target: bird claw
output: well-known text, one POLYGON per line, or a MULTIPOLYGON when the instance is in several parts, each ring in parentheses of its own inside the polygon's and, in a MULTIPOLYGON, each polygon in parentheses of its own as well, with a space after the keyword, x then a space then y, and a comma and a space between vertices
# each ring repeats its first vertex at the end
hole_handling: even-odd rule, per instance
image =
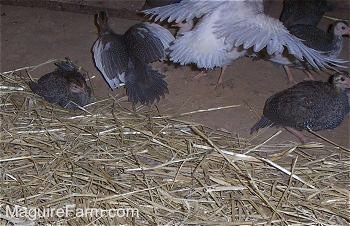
POLYGON ((288 84, 291 86, 296 85, 298 82, 294 79, 288 79, 288 84))
POLYGON ((303 81, 314 81, 316 79, 312 79, 308 77, 306 78, 304 78, 303 81))
POLYGON ((207 72, 206 71, 202 71, 196 75, 192 76, 194 77, 192 78, 197 80, 203 77, 207 76, 207 72))

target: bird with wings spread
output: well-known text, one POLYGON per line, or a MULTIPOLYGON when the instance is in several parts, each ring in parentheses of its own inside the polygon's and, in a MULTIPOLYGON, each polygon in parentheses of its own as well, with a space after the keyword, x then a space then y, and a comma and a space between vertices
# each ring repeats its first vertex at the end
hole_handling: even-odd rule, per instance
MULTIPOLYGON (((224 68, 235 60, 239 58, 247 55, 248 48, 256 53, 264 49, 270 55, 279 55, 286 51, 300 61, 307 61, 310 65, 316 69, 330 68, 344 64, 346 61, 338 59, 332 56, 328 56, 303 44, 302 40, 291 34, 281 21, 264 14, 263 0, 182 0, 181 2, 156 8, 148 9, 143 11, 146 15, 150 15, 155 21, 163 21, 179 23, 192 20, 198 17, 198 21, 192 29, 184 32, 178 36, 169 48, 170 52, 170 60, 183 65, 194 63, 198 68, 211 69, 218 67, 224 68)), ((222 82, 222 77, 224 70, 222 70, 218 82, 222 82)))

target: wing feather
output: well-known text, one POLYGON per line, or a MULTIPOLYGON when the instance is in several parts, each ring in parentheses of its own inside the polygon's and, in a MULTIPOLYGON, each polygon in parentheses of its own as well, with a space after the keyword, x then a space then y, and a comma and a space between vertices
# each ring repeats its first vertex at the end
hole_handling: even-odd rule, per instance
POLYGON ((151 15, 151 18, 157 21, 163 21, 168 18, 167 22, 177 22, 175 23, 183 22, 186 20, 190 20, 194 18, 198 18, 213 11, 225 1, 219 0, 214 1, 202 0, 183 0, 181 2, 165 6, 148 9, 143 11, 146 15, 151 15))
POLYGON ((128 48, 129 54, 136 57, 140 60, 145 63, 150 63, 159 60, 163 59, 166 55, 165 51, 169 46, 174 39, 173 35, 166 29, 159 25, 145 22, 146 23, 140 23, 133 26, 125 33, 123 37, 128 48))
POLYGON ((125 81, 124 77, 128 64, 128 53, 125 45, 121 39, 114 35, 110 37, 108 36, 101 37, 94 42, 93 51, 93 55, 96 66, 102 74, 104 78, 107 82, 111 89, 114 89, 122 86, 125 81), (109 42, 108 39, 112 39, 114 41, 109 42))
POLYGON ((318 51, 308 47, 298 38, 291 34, 279 20, 270 17, 264 14, 259 7, 257 7, 258 2, 251 3, 248 1, 244 2, 240 1, 233 1, 228 3, 227 7, 221 10, 221 18, 225 18, 225 20, 218 20, 216 26, 216 36, 225 38, 225 43, 230 43, 237 47, 241 45, 245 48, 253 47, 254 52, 266 48, 269 55, 277 54, 275 55, 282 54, 286 46, 289 53, 293 55, 298 59, 302 61, 305 60, 317 69, 324 68, 329 68, 335 66, 341 67, 346 61, 331 56, 327 56, 322 52, 318 51))

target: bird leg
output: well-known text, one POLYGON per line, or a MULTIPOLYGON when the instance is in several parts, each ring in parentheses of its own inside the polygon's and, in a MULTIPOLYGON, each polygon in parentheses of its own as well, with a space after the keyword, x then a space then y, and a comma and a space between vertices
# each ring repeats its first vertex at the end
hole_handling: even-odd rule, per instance
POLYGON ((315 79, 311 72, 307 70, 304 70, 304 73, 306 73, 308 77, 309 78, 304 79, 306 80, 309 80, 314 81, 315 79))
POLYGON ((227 67, 228 66, 223 66, 222 68, 221 66, 221 71, 215 87, 216 88, 217 88, 223 84, 223 75, 227 67))
POLYGON ((303 133, 299 131, 290 127, 285 127, 285 129, 297 137, 301 142, 303 144, 307 143, 307 138, 302 134, 303 133))
POLYGON ((292 73, 289 67, 285 65, 282 67, 284 68, 288 78, 289 83, 291 84, 295 84, 298 82, 296 82, 292 73))

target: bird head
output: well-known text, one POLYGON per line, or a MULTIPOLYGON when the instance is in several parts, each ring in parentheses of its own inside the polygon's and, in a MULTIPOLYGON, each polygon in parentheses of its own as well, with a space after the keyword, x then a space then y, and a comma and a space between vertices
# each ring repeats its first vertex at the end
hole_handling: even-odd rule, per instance
POLYGON ((69 85, 69 91, 72 93, 86 93, 88 92, 88 88, 85 81, 83 77, 77 76, 70 76, 68 77, 67 77, 69 85))
POLYGON ((108 23, 108 16, 107 12, 103 11, 101 11, 95 15, 95 23, 98 29, 98 32, 100 35, 106 32, 110 31, 110 29, 108 23))
POLYGON ((336 73, 330 77, 330 83, 331 83, 336 87, 341 90, 350 89, 350 76, 348 72, 344 71, 341 71, 336 73))
POLYGON ((334 24, 333 24, 332 28, 333 30, 333 34, 337 36, 350 36, 350 28, 348 23, 344 21, 338 21, 334 24))

